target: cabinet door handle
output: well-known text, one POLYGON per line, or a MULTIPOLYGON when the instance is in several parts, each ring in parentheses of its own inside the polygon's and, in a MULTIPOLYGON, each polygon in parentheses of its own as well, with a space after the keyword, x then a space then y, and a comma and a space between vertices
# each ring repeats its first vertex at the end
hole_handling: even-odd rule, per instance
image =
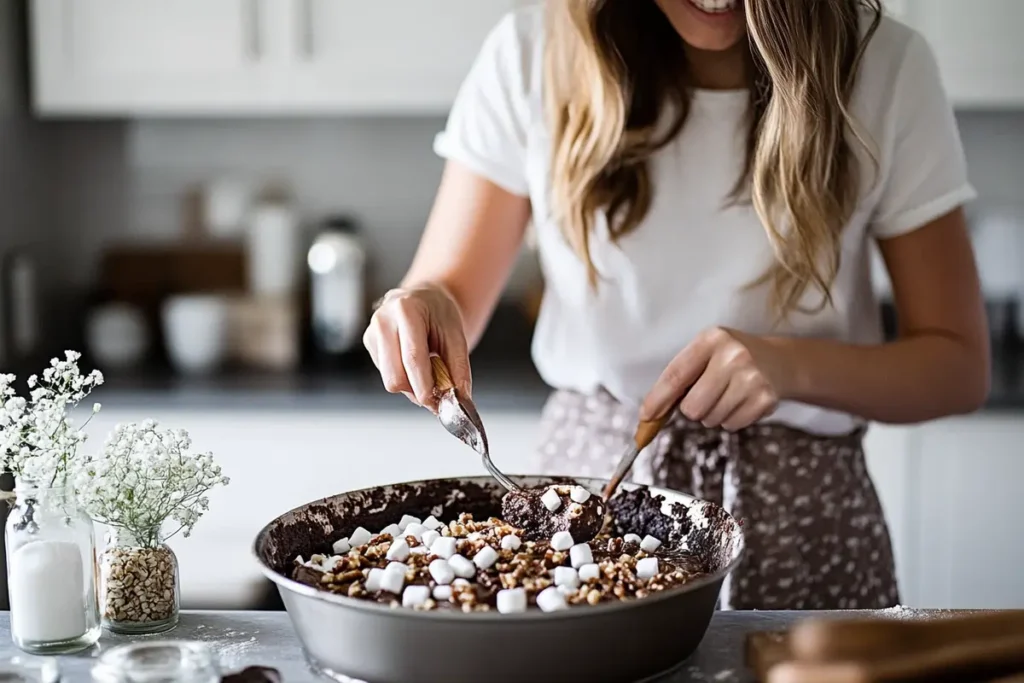
POLYGON ((313 59, 315 51, 315 43, 313 21, 314 13, 313 0, 300 0, 300 5, 299 9, 301 16, 299 21, 301 33, 300 39, 303 56, 307 59, 313 59))
POLYGON ((261 56, 262 49, 261 34, 260 9, 259 5, 260 0, 248 0, 245 7, 246 15, 245 20, 248 26, 249 44, 248 46, 251 58, 257 61, 261 56))

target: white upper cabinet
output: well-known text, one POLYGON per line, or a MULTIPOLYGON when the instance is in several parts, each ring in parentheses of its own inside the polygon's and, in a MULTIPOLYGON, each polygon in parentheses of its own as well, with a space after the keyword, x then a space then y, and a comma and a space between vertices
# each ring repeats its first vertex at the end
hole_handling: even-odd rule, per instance
POLYGON ((927 38, 935 53, 946 89, 955 106, 962 109, 1024 108, 1024 45, 1019 36, 1020 27, 1024 25, 1024 3, 1020 0, 889 0, 893 14, 918 30, 927 38))

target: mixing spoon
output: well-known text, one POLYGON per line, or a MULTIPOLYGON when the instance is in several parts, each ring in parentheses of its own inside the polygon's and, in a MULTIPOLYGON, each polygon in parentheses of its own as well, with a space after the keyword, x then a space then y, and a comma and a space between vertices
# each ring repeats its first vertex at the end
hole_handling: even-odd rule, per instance
POLYGON ((434 391, 438 401, 438 418, 447 431, 472 448, 481 455, 484 466, 493 477, 508 491, 522 491, 521 487, 500 471, 493 463, 490 457, 486 433, 477 409, 471 399, 463 395, 455 386, 448 368, 439 356, 431 356, 431 362, 435 384, 434 391))

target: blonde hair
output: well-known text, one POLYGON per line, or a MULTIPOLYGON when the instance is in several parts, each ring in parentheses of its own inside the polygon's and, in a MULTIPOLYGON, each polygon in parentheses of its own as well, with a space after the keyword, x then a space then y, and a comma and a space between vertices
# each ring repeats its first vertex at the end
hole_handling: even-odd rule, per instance
MULTIPOLYGON (((864 49, 879 24, 881 15, 879 0, 745 0, 749 44, 748 83, 751 92, 746 162, 729 201, 750 197, 776 255, 775 265, 751 286, 770 284, 773 304, 781 318, 797 309, 809 286, 822 293, 819 310, 832 301, 828 291, 839 269, 840 233, 856 207, 861 181, 853 144, 860 144, 873 159, 872 151, 847 106, 864 49), (875 14, 868 30, 862 37, 860 23, 863 8, 875 14)), ((605 211, 613 241, 638 227, 651 206, 654 188, 648 165, 651 155, 674 139, 686 122, 691 88, 682 41, 653 0, 548 0, 543 78, 545 111, 552 134, 551 197, 555 217, 583 263, 593 286, 598 276, 590 255, 590 240, 596 214, 605 211)))

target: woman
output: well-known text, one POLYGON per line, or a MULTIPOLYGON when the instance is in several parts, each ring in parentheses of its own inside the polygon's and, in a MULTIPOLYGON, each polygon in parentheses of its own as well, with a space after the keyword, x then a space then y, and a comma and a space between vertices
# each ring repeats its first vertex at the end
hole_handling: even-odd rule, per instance
POLYGON ((723 606, 735 608, 880 608, 898 603, 890 539, 861 448, 866 422, 911 423, 975 410, 988 392, 988 346, 980 289, 961 206, 972 197, 957 129, 930 49, 917 33, 881 15, 877 0, 565 0, 511 14, 489 35, 435 146, 448 162, 420 248, 401 287, 386 294, 363 339, 389 389, 431 407, 430 352, 443 356, 460 386, 470 391, 468 352, 484 328, 532 218, 546 287, 533 345, 534 361, 555 392, 543 412, 543 470, 607 477, 631 436, 638 412, 646 420, 675 410, 667 427, 634 467, 634 480, 679 489, 721 503, 746 524, 749 552, 723 592, 723 606), (900 324, 899 339, 884 344, 868 266, 871 243, 878 244, 890 275, 900 324))

